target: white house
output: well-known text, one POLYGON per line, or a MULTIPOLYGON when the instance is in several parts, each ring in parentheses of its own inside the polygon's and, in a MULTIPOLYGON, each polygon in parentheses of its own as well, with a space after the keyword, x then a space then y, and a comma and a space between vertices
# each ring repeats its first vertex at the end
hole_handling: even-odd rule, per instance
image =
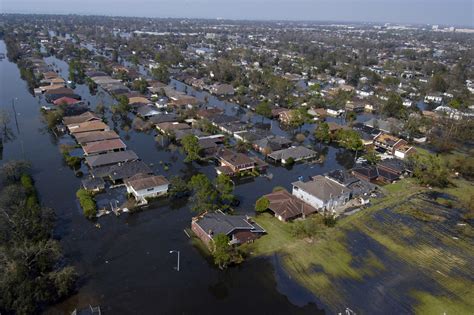
POLYGON ((427 103, 432 103, 441 104, 443 99, 441 95, 426 95, 424 99, 424 102, 427 103))
POLYGON ((347 188, 336 181, 320 175, 312 177, 312 181, 305 182, 299 181, 292 183, 293 188, 292 193, 294 196, 315 208, 325 211, 335 212, 337 208, 345 205, 349 200, 351 191, 347 188))
POLYGON ((127 189, 127 192, 133 195, 137 201, 143 204, 147 204, 147 198, 151 198, 160 196, 166 194, 168 190, 169 184, 168 180, 164 176, 151 175, 139 173, 130 178, 125 181, 125 185, 127 189))

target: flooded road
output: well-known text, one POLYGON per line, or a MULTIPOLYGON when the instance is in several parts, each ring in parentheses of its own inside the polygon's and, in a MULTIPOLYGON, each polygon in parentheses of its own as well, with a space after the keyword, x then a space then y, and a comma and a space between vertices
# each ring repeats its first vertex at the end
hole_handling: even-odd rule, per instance
MULTIPOLYGON (((104 312, 112 314, 134 313, 139 314, 152 314, 201 313, 210 314, 256 312, 279 314, 320 314, 322 306, 312 294, 306 294, 304 300, 291 298, 299 287, 295 284, 277 283, 282 276, 281 270, 277 273, 272 259, 253 259, 236 268, 220 271, 207 261, 191 243, 183 230, 189 227, 192 214, 187 205, 171 204, 166 200, 160 201, 153 207, 134 214, 123 214, 117 217, 111 215, 100 218, 100 230, 84 218, 75 198, 75 193, 80 185, 80 179, 64 164, 55 138, 47 131, 41 118, 39 101, 28 93, 26 83, 21 80, 18 68, 6 59, 0 62, 0 92, 1 106, 13 117, 10 126, 14 138, 5 143, 1 162, 24 158, 31 161, 36 185, 44 205, 54 208, 58 218, 55 234, 60 238, 67 261, 75 266, 81 275, 77 293, 65 301, 47 310, 47 314, 62 314, 90 305, 99 305, 104 312), (181 271, 174 271, 176 257, 169 254, 170 250, 181 250, 181 271), (19 126, 17 130, 15 123, 12 98, 19 126)), ((199 171, 215 176, 212 165, 202 167, 185 165, 179 152, 168 151, 156 145, 153 135, 128 131, 127 145, 147 163, 151 163, 158 172, 166 176, 187 174, 199 171), (169 171, 160 170, 160 160, 173 163, 169 171)), ((335 166, 328 162, 322 165, 298 164, 291 171, 280 167, 272 167, 269 171, 275 175, 271 181, 262 177, 236 186, 236 193, 242 200, 238 212, 253 213, 253 204, 260 195, 271 191, 274 186, 281 185, 287 186, 300 175, 319 174, 335 166)), ((86 86, 78 86, 75 90, 94 106, 100 101, 109 102, 108 95, 89 96, 86 86)), ((330 149, 328 156, 336 157, 337 149, 330 149)), ((4 42, 0 40, 0 52, 6 52, 4 42)))

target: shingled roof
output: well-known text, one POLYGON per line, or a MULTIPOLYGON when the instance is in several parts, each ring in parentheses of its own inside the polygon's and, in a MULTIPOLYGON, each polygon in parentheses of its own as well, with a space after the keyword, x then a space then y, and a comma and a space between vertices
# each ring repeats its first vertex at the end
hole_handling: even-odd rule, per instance
POLYGON ((308 215, 317 212, 315 208, 307 204, 288 192, 287 190, 280 190, 263 196, 269 200, 269 205, 268 209, 272 211, 275 215, 285 221, 293 219, 303 215, 308 215))

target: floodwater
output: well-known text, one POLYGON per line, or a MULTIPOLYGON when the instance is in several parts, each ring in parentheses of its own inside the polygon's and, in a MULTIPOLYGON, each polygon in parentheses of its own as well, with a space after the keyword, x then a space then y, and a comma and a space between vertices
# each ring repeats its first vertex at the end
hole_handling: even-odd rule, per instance
MULTIPOLYGON (((77 292, 71 297, 47 310, 47 314, 66 314, 77 308, 99 305, 104 312, 111 314, 218 314, 225 313, 321 314, 324 307, 315 296, 307 292, 301 297, 302 288, 288 279, 273 259, 262 258, 246 261, 243 265, 223 271, 217 269, 193 247, 183 230, 189 227, 192 215, 187 204, 171 203, 164 199, 152 207, 133 214, 111 215, 99 218, 100 228, 84 218, 74 195, 81 182, 64 163, 57 144, 58 140, 46 130, 40 114, 40 101, 28 93, 26 83, 20 79, 18 67, 4 59, 0 64, 0 106, 13 117, 9 127, 12 135, 10 141, 5 140, 1 163, 11 160, 26 159, 31 161, 36 185, 43 204, 53 208, 57 215, 56 237, 60 238, 67 262, 75 266, 80 274, 77 292), (176 256, 168 254, 170 250, 179 250, 181 254, 180 272, 173 269, 176 263, 176 256)), ((242 202, 237 212, 253 214, 253 204, 260 195, 270 192, 275 185, 282 185, 286 187, 300 176, 317 175, 338 166, 338 149, 329 148, 327 161, 322 165, 304 164, 297 165, 291 170, 274 166, 268 171, 274 174, 272 181, 262 177, 236 185, 236 193, 242 202)), ((213 166, 184 165, 181 153, 166 150, 157 145, 152 134, 130 132, 120 131, 128 146, 159 173, 169 176, 174 174, 187 175, 200 171, 214 176, 213 166), (170 170, 166 172, 160 167, 160 161, 171 162, 170 170)), ((110 105, 111 97, 101 92, 92 97, 84 86, 77 86, 76 91, 94 107, 99 101, 110 105)), ((55 59, 49 60, 65 70, 66 65, 55 59)), ((6 52, 5 44, 0 40, 0 52, 6 52)))

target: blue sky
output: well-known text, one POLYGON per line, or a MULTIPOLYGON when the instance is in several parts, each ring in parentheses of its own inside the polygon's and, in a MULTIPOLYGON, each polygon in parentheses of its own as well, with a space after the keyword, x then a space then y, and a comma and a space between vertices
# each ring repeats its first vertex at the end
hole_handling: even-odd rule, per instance
POLYGON ((0 0, 0 11, 7 13, 65 13, 131 16, 161 17, 218 18, 264 20, 274 19, 289 20, 351 21, 411 23, 457 25, 474 26, 474 0, 0 0))

